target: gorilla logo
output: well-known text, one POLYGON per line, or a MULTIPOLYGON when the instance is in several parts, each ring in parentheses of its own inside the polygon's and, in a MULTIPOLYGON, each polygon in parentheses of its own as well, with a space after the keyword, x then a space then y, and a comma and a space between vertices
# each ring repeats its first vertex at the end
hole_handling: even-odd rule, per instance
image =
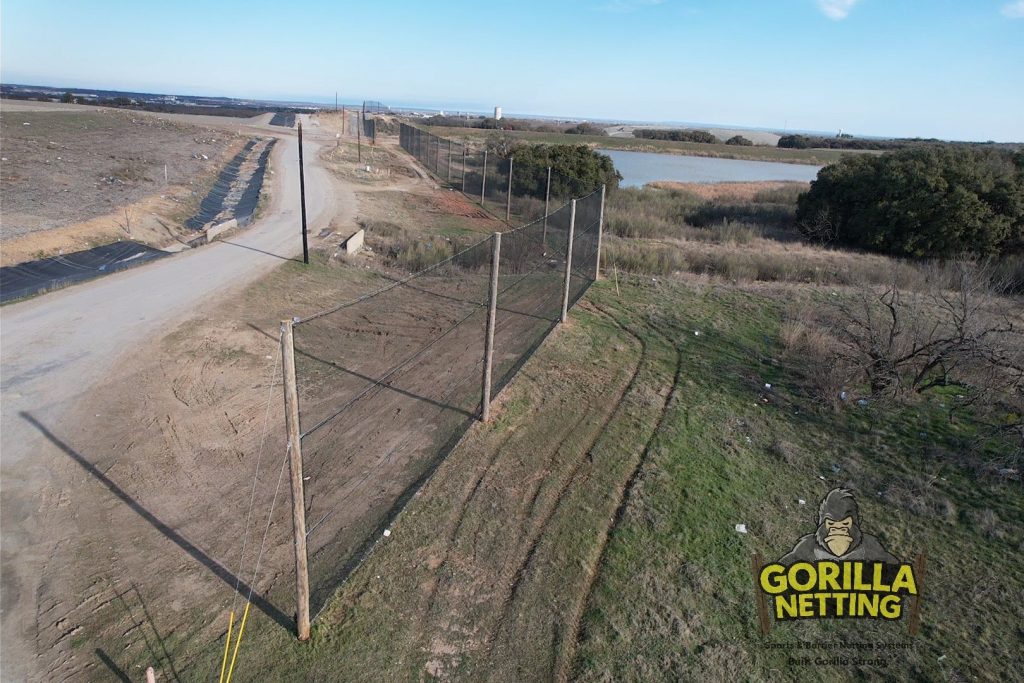
POLYGON ((887 551, 876 537, 861 531, 857 503, 851 491, 837 487, 827 493, 819 507, 817 532, 801 537, 793 549, 778 561, 787 567, 797 562, 815 562, 823 560, 877 562, 899 565, 899 560, 887 551))

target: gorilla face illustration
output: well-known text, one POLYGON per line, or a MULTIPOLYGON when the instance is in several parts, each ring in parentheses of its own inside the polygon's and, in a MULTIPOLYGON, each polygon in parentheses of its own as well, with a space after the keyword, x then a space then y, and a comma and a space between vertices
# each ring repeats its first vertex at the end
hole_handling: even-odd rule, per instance
POLYGON ((862 538, 856 501, 847 489, 832 489, 822 502, 818 518, 819 525, 816 532, 816 541, 823 548, 827 549, 834 556, 841 557, 860 545, 862 538))
POLYGON ((823 560, 868 561, 898 564, 899 560, 887 551, 875 536, 862 532, 859 511, 853 493, 847 489, 835 488, 828 492, 822 501, 818 511, 816 531, 801 538, 790 552, 780 559, 781 564, 790 565, 796 562, 814 562, 823 560))

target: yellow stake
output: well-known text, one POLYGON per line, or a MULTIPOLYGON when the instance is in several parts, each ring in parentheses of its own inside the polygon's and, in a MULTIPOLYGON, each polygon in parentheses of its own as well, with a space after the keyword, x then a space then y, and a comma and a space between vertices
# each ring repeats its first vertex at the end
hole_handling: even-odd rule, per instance
POLYGON ((220 672, 219 683, 224 683, 224 679, 227 663, 228 653, 231 641, 233 627, 234 615, 233 609, 229 614, 229 627, 227 632, 221 670, 220 672))
POLYGON ((251 603, 247 602, 235 643, 235 647, 233 653, 230 666, 224 683, 230 683, 235 665, 242 637, 248 616, 251 603))

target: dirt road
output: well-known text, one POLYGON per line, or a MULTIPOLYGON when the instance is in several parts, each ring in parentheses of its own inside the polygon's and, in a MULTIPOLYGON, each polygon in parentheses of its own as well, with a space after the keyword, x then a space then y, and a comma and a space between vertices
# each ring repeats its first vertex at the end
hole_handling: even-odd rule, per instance
MULTIPOLYGON (((72 409, 81 409, 78 400, 106 376, 117 375, 120 354, 139 348, 226 293, 242 287, 286 259, 301 255, 297 144, 294 133, 258 121, 241 124, 236 120, 211 121, 205 116, 202 123, 236 129, 243 125, 283 137, 272 159, 272 202, 264 217, 236 237, 149 265, 5 308, 0 311, 0 341, 2 348, 2 470, 2 680, 26 680, 35 670, 39 590, 63 567, 47 565, 61 539, 48 537, 37 525, 35 516, 45 503, 43 492, 55 469, 65 463, 68 457, 46 438, 37 425, 57 426, 72 409)), ((327 139, 313 129, 305 137, 306 197, 310 231, 312 236, 332 218, 354 213, 354 194, 330 175, 317 163, 319 144, 327 139)))

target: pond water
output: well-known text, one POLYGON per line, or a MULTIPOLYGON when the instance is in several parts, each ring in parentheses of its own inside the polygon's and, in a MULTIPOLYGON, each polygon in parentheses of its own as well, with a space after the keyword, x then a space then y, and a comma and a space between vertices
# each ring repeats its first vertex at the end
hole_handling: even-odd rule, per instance
POLYGON ((616 168, 623 176, 622 187, 639 187, 654 181, 670 181, 700 183, 771 181, 793 181, 808 182, 814 180, 821 167, 809 165, 690 156, 671 154, 598 149, 611 158, 616 168))

